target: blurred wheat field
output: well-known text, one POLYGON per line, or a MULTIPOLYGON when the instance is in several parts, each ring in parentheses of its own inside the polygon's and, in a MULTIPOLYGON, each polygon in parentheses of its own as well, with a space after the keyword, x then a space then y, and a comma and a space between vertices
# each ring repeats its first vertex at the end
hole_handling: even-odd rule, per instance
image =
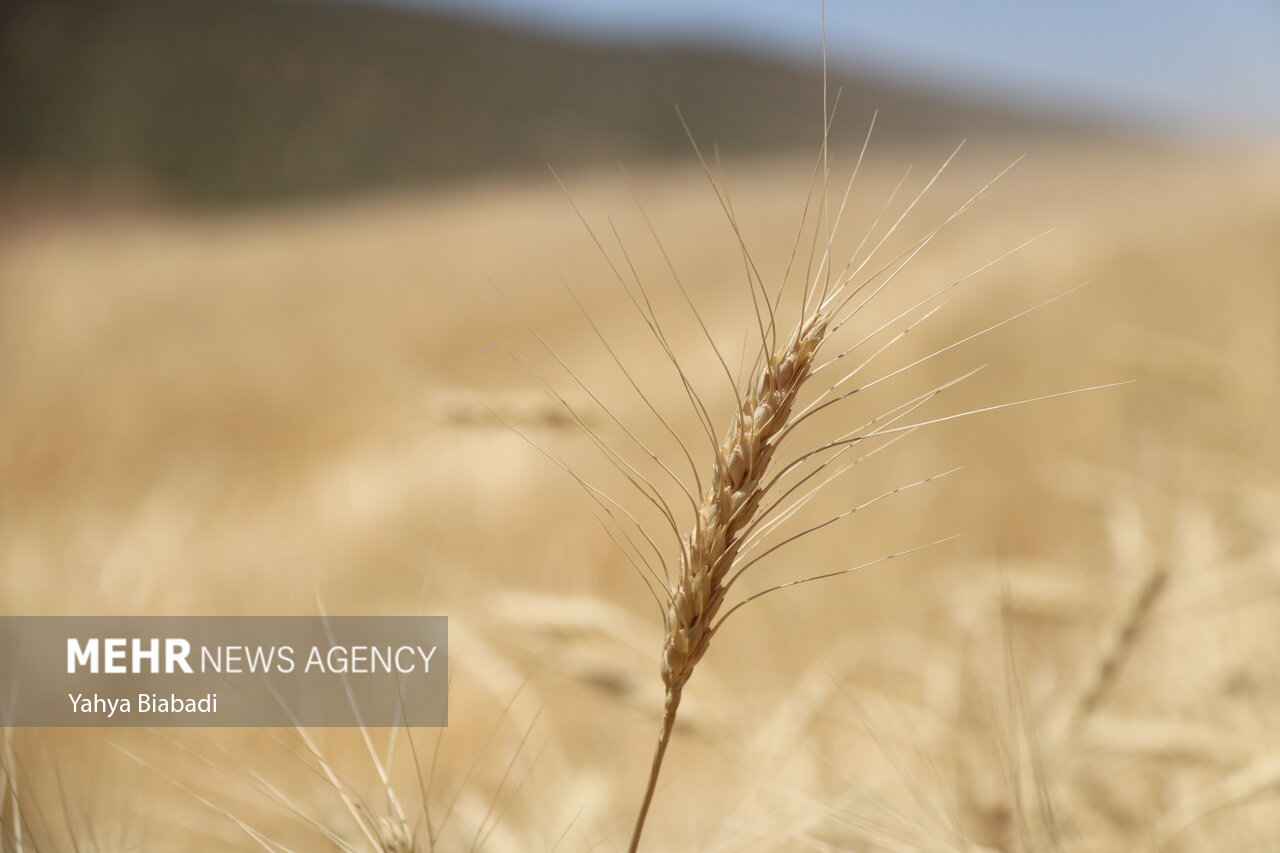
MULTIPOLYGON (((642 586, 575 483, 502 422, 607 483, 607 465, 507 349, 574 394, 499 290, 593 387, 613 388, 610 363, 565 284, 687 435, 700 428, 676 385, 658 375, 653 344, 556 183, 550 179, 231 216, 129 215, 10 223, 0 251, 0 591, 6 613, 442 613, 451 617, 451 725, 441 732, 339 732, 256 731, 16 730, 6 735, 6 844, 20 809, 30 850, 386 849, 585 850, 623 847, 662 702, 656 666, 662 630, 642 586), (342 803, 339 787, 358 800, 372 836, 342 803)), ((725 630, 689 691, 645 840, 653 850, 1266 851, 1280 838, 1280 542, 1276 429, 1280 328, 1280 164, 1271 156, 1050 147, 940 236, 858 322, 870 324, 1045 231, 1053 231, 960 287, 944 310, 885 355, 884 373, 1089 280, 1090 286, 904 374, 881 403, 897 402, 987 365, 929 409, 930 417, 1101 383, 1135 379, 1132 385, 985 414, 921 430, 822 496, 819 517, 957 464, 965 469, 805 541, 763 570, 760 585, 842 568, 958 532, 962 538, 899 561, 762 599, 725 630)), ((640 169, 630 182, 718 340, 741 347, 752 322, 739 251, 707 182, 694 166, 640 169)), ((728 163, 728 181, 747 242, 768 279, 786 266, 812 163, 792 157, 728 163)), ((622 175, 604 170, 563 176, 575 204, 612 247, 612 226, 684 340, 697 340, 622 175)), ((906 186, 917 190, 948 151, 873 149, 850 205, 848 231, 855 244, 912 162, 906 186)), ((901 251, 1009 163, 1002 153, 965 152, 904 224, 901 251)), ((691 343, 688 370, 716 414, 733 405, 713 360, 691 343)), ((621 391, 606 398, 616 416, 661 441, 640 401, 621 391)), ((573 399, 603 432, 616 429, 579 394, 573 399)))

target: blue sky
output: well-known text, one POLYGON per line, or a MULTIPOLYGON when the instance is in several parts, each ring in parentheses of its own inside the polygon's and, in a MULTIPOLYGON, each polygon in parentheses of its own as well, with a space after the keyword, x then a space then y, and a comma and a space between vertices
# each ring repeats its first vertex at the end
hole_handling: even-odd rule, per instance
MULTIPOLYGON (((1049 0, 827 0, 827 26, 833 61, 864 65, 925 82, 1021 99, 1048 109, 1076 109, 1230 134, 1262 129, 1280 133, 1280 0, 1221 0, 1217 2, 1178 0, 1049 0)), ((807 0, 398 0, 402 3, 466 11, 555 30, 615 37, 709 38, 811 59, 819 54, 819 2, 807 0)))

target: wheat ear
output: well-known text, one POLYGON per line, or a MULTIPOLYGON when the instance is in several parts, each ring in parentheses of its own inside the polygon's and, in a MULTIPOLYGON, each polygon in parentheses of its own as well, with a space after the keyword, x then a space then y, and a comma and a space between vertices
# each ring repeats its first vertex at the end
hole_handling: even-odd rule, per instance
POLYGON ((665 637, 660 672, 666 689, 663 719, 650 777, 629 849, 636 851, 685 685, 707 650, 719 624, 715 621, 734 578, 729 575, 763 500, 766 473, 780 437, 791 418, 798 391, 811 374, 814 356, 829 329, 829 316, 817 310, 797 328, 786 345, 766 359, 753 385, 745 391, 729 431, 715 458, 710 481, 703 492, 695 526, 682 541, 678 573, 665 614, 665 637))

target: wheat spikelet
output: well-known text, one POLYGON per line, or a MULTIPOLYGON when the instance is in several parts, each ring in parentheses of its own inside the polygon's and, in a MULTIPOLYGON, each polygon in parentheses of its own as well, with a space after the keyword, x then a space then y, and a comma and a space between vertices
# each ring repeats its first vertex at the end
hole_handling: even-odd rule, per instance
POLYGON ((1131 591, 1126 602, 1108 628, 1104 639, 1086 668, 1069 711, 1068 732, 1073 734, 1095 710, 1107 692, 1115 683, 1121 666, 1136 644, 1139 634, 1163 587, 1168 575, 1166 566, 1162 563, 1153 563, 1131 591))
POLYGON ((1107 626, 1100 643, 1082 670, 1080 678, 1068 703, 1059 734, 1068 744, 1074 742, 1083 726, 1115 684, 1121 667, 1132 652, 1166 584, 1170 570, 1169 563, 1148 554, 1142 521, 1134 507, 1130 506, 1118 513, 1112 524, 1112 534, 1117 543, 1118 558, 1144 561, 1142 572, 1107 626))

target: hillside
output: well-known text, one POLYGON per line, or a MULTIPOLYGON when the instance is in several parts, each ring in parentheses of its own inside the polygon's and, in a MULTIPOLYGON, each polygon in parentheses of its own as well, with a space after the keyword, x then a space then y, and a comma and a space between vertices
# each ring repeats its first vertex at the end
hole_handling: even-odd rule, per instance
MULTIPOLYGON (((302 0, 19 0, 0 12, 0 175, 8 181, 75 191, 122 190, 178 202, 223 203, 305 196, 540 169, 549 161, 561 165, 644 160, 688 150, 672 106, 679 104, 700 136, 742 153, 812 143, 817 136, 818 72, 708 46, 585 43, 433 14, 369 4, 302 0)), ((861 127, 878 107, 881 140, 956 138, 1031 129, 1033 123, 999 110, 904 90, 869 75, 842 73, 841 113, 847 123, 861 127)))

